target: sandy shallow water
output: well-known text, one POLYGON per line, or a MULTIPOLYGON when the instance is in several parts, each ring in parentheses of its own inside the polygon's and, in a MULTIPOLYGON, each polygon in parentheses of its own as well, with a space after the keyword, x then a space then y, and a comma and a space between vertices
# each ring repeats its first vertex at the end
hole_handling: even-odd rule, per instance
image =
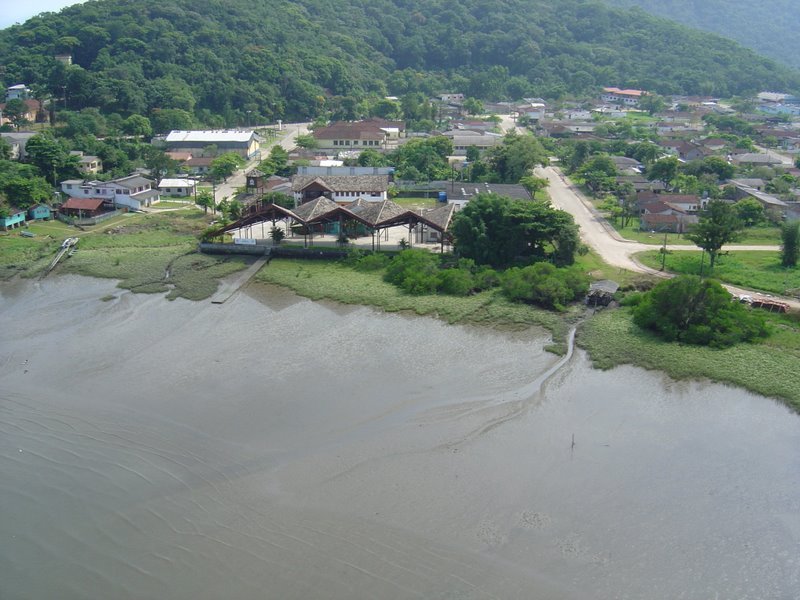
POLYGON ((800 582, 800 419, 777 402, 719 384, 674 382, 662 375, 628 367, 598 373, 579 352, 538 391, 532 383, 558 360, 543 350, 547 338, 446 325, 434 319, 382 314, 367 308, 314 303, 277 288, 253 287, 221 306, 126 293, 108 281, 62 277, 0 286, 0 598, 210 598, 366 598, 688 598, 796 598, 800 582))

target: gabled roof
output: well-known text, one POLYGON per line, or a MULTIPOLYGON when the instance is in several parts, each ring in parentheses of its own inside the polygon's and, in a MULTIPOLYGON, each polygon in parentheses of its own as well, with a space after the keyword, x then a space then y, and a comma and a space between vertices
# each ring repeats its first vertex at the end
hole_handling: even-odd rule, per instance
POLYGON ((358 192, 384 192, 388 190, 389 181, 387 175, 357 175, 353 176, 347 175, 315 176, 317 175, 305 176, 297 175, 292 178, 292 191, 298 192, 303 190, 313 183, 320 185, 333 192, 343 192, 347 191, 358 192))
POLYGON ((85 198, 69 198, 66 202, 62 204, 62 208, 80 210, 98 210, 103 204, 105 199, 85 198))
POLYGON ((251 131, 227 130, 214 130, 192 131, 173 130, 166 136, 165 143, 206 143, 211 144, 229 142, 248 143, 258 135, 251 131))

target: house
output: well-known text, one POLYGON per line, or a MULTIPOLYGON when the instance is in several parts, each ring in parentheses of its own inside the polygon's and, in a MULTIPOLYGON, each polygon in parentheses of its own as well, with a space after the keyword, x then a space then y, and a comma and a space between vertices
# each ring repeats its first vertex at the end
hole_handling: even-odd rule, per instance
POLYGON ((96 174, 102 170, 102 162, 99 157, 91 155, 86 155, 81 151, 70 151, 70 155, 79 157, 79 170, 83 173, 88 175, 92 174, 96 174))
POLYGON ((260 151, 261 137, 253 131, 227 130, 201 131, 189 131, 173 130, 166 137, 164 141, 166 152, 188 152, 194 155, 199 154, 208 146, 215 146, 220 153, 234 152, 247 159, 255 157, 260 151))
POLYGON ((710 152, 699 145, 685 140, 669 140, 659 142, 658 145, 665 149, 666 152, 677 157, 683 161, 690 161, 704 158, 710 152))
POLYGON ((54 56, 55 60, 65 65, 65 66, 69 66, 73 64, 73 58, 71 54, 58 54, 54 56))
POLYGON ((660 195, 658 200, 645 201, 639 200, 638 205, 640 217, 640 230, 647 231, 682 233, 688 230, 690 226, 698 222, 698 215, 690 213, 688 209, 692 206, 678 202, 661 201, 661 198, 669 198, 669 195, 660 195))
POLYGON ((160 195, 157 189, 153 189, 153 181, 141 175, 135 174, 129 176, 104 182, 98 181, 68 180, 61 182, 61 191, 69 197, 77 199, 99 199, 115 207, 120 206, 135 210, 140 210, 160 201, 160 195))
POLYGON ((375 202, 388 199, 388 191, 389 179, 388 175, 295 175, 292 179, 292 191, 298 205, 302 204, 323 196, 336 202, 350 203, 359 198, 368 201, 375 202))
MULTIPOLYGON (((750 188, 754 189, 758 191, 764 191, 766 187, 766 183, 763 179, 757 178, 738 178, 730 180, 730 183, 735 186, 740 186, 743 188, 750 188)), ((739 197, 744 197, 748 194, 745 194, 739 197)))
MULTIPOLYGON (((42 107, 41 103, 37 100, 33 99, 23 99, 26 109, 22 116, 23 119, 31 123, 46 121, 46 114, 42 107)), ((5 117, 4 113, 7 103, 0 104, 0 126, 11 123, 11 120, 5 117)))
POLYGON ((620 173, 633 174, 641 174, 644 169, 642 163, 635 159, 622 156, 610 156, 611 161, 613 162, 620 173))
POLYGON ((31 132, 0 132, 0 136, 11 145, 11 160, 23 160, 27 157, 26 148, 27 142, 37 133, 31 132))
POLYGON ((475 147, 482 152, 494 146, 502 143, 503 139, 502 135, 484 131, 465 130, 455 129, 456 130, 445 131, 442 135, 451 139, 453 146, 453 154, 456 156, 466 156, 468 147, 475 147))
POLYGON ((464 102, 465 98, 464 94, 454 93, 447 93, 445 94, 441 94, 437 97, 439 101, 447 104, 451 104, 460 105, 464 102))
POLYGON ((0 216, 0 226, 5 230, 17 228, 25 224, 26 220, 26 211, 10 207, 7 212, 8 214, 4 216, 0 216))
POLYGON ((645 91, 632 89, 622 89, 614 87, 605 87, 600 97, 603 102, 618 104, 635 107, 638 106, 642 96, 648 94, 645 91))
POLYGON ((195 193, 196 183, 195 181, 190 179, 163 178, 158 185, 158 191, 164 195, 174 197, 184 197, 191 196, 195 193))
POLYGON ((616 179, 617 184, 621 186, 629 183, 637 193, 644 192, 659 192, 663 191, 667 188, 664 183, 660 181, 650 181, 642 176, 618 176, 616 179))
POLYGON ((192 157, 185 162, 184 165, 190 174, 195 175, 203 175, 209 172, 211 163, 213 159, 210 157, 192 157))
POLYGON ((787 203, 780 199, 772 195, 740 183, 733 182, 736 189, 734 197, 738 200, 749 197, 755 199, 760 202, 765 209, 782 211, 787 208, 787 203))
POLYGON ((688 214, 696 213, 705 208, 707 200, 695 195, 665 194, 659 195, 659 201, 665 204, 673 210, 688 214))
POLYGON ((744 153, 742 154, 735 155, 732 157, 732 161, 735 165, 748 166, 764 166, 771 167, 783 164, 780 158, 767 153, 744 153))
POLYGON ((379 119, 370 119, 372 120, 349 122, 335 122, 326 127, 316 129, 312 132, 320 150, 349 151, 360 151, 366 149, 385 150, 396 147, 400 138, 405 136, 405 123, 401 121, 390 121, 379 119))
POLYGON ((720 138, 706 138, 699 143, 707 149, 713 152, 719 152, 725 149, 729 143, 727 140, 720 138))
POLYGON ((60 206, 59 212, 64 215, 70 217, 75 217, 81 219, 95 217, 100 215, 107 211, 104 206, 105 202, 102 198, 70 198, 60 206))
POLYGON ((18 84, 10 86, 6 90, 6 100, 8 101, 16 99, 24 100, 30 98, 31 90, 24 84, 18 84))
POLYGON ((44 204, 36 204, 28 208, 28 218, 31 220, 49 220, 51 217, 51 211, 50 207, 44 204))

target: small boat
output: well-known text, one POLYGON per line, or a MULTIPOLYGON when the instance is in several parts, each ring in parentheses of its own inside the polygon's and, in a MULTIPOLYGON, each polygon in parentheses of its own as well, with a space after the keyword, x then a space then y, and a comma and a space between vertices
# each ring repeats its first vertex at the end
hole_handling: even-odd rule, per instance
POLYGON ((32 238, 36 236, 36 234, 32 232, 28 231, 21 231, 20 234, 21 236, 29 238, 32 238))

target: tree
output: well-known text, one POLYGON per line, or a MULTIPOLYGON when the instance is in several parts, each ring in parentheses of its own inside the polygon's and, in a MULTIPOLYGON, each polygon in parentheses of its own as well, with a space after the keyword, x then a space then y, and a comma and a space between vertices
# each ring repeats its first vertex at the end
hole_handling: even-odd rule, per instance
POLYGON ((549 185, 549 179, 532 176, 524 176, 519 182, 531 195, 532 199, 535 199, 536 192, 546 189, 549 185))
POLYGON ((54 187, 57 187, 59 178, 75 177, 79 176, 78 161, 78 156, 70 155, 66 146, 62 140, 57 140, 50 133, 36 134, 29 139, 26 145, 27 160, 38 168, 43 176, 52 177, 54 187))
POLYGON ((465 99, 463 103, 463 107, 466 112, 471 115, 475 115, 482 114, 484 110, 484 106, 482 101, 478 99, 470 97, 465 99))
POLYGON ((781 262, 784 267, 795 267, 800 257, 800 222, 795 221, 784 223, 781 228, 781 236, 782 240, 781 253, 781 262))
POLYGON ((28 108, 25 102, 19 99, 12 99, 7 102, 2 112, 3 112, 4 117, 11 121, 12 124, 18 131, 22 125, 27 123, 28 108))
POLYGON ((522 177, 527 176, 536 165, 546 166, 549 162, 549 154, 542 145, 534 136, 527 134, 519 134, 512 132, 505 136, 502 144, 494 146, 487 151, 487 161, 497 182, 508 183, 518 183, 522 177))
POLYGON ((609 156, 605 155, 598 155, 593 157, 586 162, 578 169, 577 173, 585 182, 587 186, 592 192, 596 196, 601 193, 612 189, 616 183, 617 170, 616 166, 609 156))
POLYGON ((0 160, 10 160, 12 152, 12 147, 4 138, 0 137, 0 160))
POLYGON ((647 178, 652 181, 657 180, 663 182, 665 186, 670 187, 671 183, 677 176, 679 165, 679 160, 675 157, 666 157, 656 161, 650 166, 647 172, 647 178))
POLYGON ((275 245, 278 246, 285 236, 285 233, 283 229, 276 226, 273 226, 270 231, 270 237, 275 245))
POLYGON ((295 140, 296 146, 307 149, 314 149, 319 147, 319 143, 317 139, 311 134, 305 134, 301 135, 298 135, 295 140))
POLYGON ((151 175, 158 181, 171 174, 175 173, 179 163, 170 157, 162 150, 156 147, 147 145, 144 152, 144 160, 146 168, 149 170, 151 175))
POLYGON ((745 198, 734 204, 735 212, 744 227, 752 227, 760 223, 764 220, 764 209, 762 204, 757 200, 753 198, 745 198))
POLYGON ((466 160, 471 163, 479 161, 481 156, 480 150, 477 146, 471 145, 466 148, 466 160))
POLYGON ((662 111, 666 107, 666 103, 662 97, 656 94, 644 94, 639 101, 639 108, 648 112, 651 116, 656 113, 662 111))
POLYGON ((634 322, 641 328, 654 331, 667 340, 716 347, 727 347, 742 341, 749 341, 767 334, 764 318, 734 300, 729 293, 718 282, 694 276, 683 275, 660 283, 649 292, 638 298, 638 304, 633 311, 634 322))
POLYGON ((244 158, 234 152, 228 152, 214 158, 210 164, 209 171, 213 179, 218 180, 225 180, 245 164, 244 158))
POLYGON ((546 200, 520 201, 492 194, 478 194, 454 218, 452 228, 456 250, 460 256, 474 260, 478 265, 490 265, 494 267, 505 267, 515 263, 550 260, 559 266, 572 264, 579 245, 578 230, 571 215, 563 211, 553 209, 546 200))
POLYGON ((512 268, 506 271, 502 277, 503 292, 510 300, 526 302, 561 311, 565 310, 567 304, 584 296, 588 292, 589 286, 588 277, 574 267, 569 269, 558 269, 550 263, 539 263, 523 268, 512 268))
POLYGON ((182 109, 176 109, 169 108, 165 109, 157 109, 153 111, 151 121, 153 130, 158 133, 167 133, 173 130, 190 130, 194 124, 194 118, 190 113, 182 109))
POLYGON ((122 130, 126 135, 147 138, 151 137, 153 133, 153 129, 150 120, 142 115, 134 114, 125 119, 122 124, 122 130))
POLYGON ((713 269, 719 252, 723 245, 735 241, 742 227, 742 223, 739 219, 733 206, 721 200, 713 200, 707 203, 706 209, 701 213, 698 223, 684 236, 709 254, 709 268, 713 269))
POLYGON ((286 208, 293 209, 295 206, 295 201, 293 197, 282 192, 270 191, 263 194, 262 199, 263 203, 272 204, 286 208))
POLYGON ((389 164, 386 156, 371 148, 361 151, 357 159, 357 165, 365 167, 379 167, 386 166, 389 164))
POLYGON ((196 204, 204 209, 204 213, 207 214, 209 208, 215 208, 214 198, 211 193, 207 190, 201 190, 197 195, 196 204))

